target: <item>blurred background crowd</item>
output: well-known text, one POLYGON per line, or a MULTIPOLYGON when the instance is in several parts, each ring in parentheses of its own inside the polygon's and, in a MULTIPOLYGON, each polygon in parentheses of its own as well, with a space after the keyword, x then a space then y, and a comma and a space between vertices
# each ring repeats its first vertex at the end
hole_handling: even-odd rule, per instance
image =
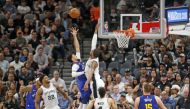
MULTIPOLYGON (((83 40, 91 40, 93 33, 99 17, 99 0, 15 0, 0 0, 0 99, 1 105, 8 109, 18 109, 25 108, 24 102, 21 102, 19 89, 21 85, 28 85, 33 83, 38 76, 43 73, 49 76, 52 82, 61 86, 64 90, 68 92, 68 97, 58 96, 61 109, 77 109, 79 101, 80 94, 77 87, 75 79, 69 82, 70 86, 67 85, 63 78, 65 73, 59 70, 52 70, 52 66, 66 65, 63 63, 67 63, 67 56, 73 51, 72 40, 69 28, 76 26, 80 29, 79 34, 79 39, 81 43, 83 40), (80 9, 81 16, 76 19, 71 18, 68 14, 68 11, 73 7, 80 9)), ((133 109, 135 98, 142 95, 142 83, 145 81, 149 82, 152 86, 152 94, 159 96, 168 109, 189 109, 188 104, 190 104, 189 84, 190 74, 190 37, 170 35, 166 39, 156 40, 141 40, 134 39, 130 40, 128 49, 122 49, 117 47, 117 42, 114 40, 107 40, 99 39, 97 47, 101 50, 100 61, 100 73, 106 84, 105 88, 109 97, 112 97, 117 103, 119 109, 133 109)), ((113 24, 119 20, 117 18, 120 12, 132 13, 138 11, 144 11, 142 12, 148 16, 144 19, 153 20, 158 19, 159 15, 158 11, 159 0, 105 0, 109 25, 115 25, 113 24)), ((188 6, 190 2, 189 0, 166 0, 166 7, 177 6, 188 6)), ((82 52, 82 58, 90 53, 84 49, 82 52)), ((80 46, 84 47, 83 42, 80 46)))

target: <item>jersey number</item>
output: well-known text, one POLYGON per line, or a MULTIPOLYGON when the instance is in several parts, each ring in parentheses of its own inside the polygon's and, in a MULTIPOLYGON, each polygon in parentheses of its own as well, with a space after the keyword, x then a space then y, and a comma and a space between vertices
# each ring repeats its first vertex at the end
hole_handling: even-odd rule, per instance
POLYGON ((97 109, 102 109, 102 106, 101 106, 97 109))
POLYGON ((51 100, 55 98, 54 95, 49 95, 48 98, 48 100, 51 100))
POLYGON ((146 108, 147 109, 152 109, 152 104, 145 104, 146 108))

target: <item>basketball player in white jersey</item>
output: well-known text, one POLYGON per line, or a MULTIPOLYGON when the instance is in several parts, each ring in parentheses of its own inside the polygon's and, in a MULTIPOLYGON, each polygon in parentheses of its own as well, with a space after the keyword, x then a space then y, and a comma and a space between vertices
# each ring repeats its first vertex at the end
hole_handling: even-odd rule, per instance
POLYGON ((94 109, 117 109, 117 106, 115 102, 112 98, 109 98, 105 97, 106 93, 106 91, 104 87, 100 87, 98 90, 99 94, 100 97, 95 99, 91 101, 87 107, 87 109, 92 109, 94 106, 94 109))
POLYGON ((97 34, 98 26, 97 24, 95 32, 92 39, 91 49, 90 56, 86 64, 85 68, 85 72, 87 79, 87 80, 84 86, 84 90, 87 91, 88 89, 88 85, 90 82, 90 87, 94 98, 97 98, 98 96, 98 90, 96 90, 100 87, 104 87, 105 85, 105 84, 101 78, 99 72, 99 58, 98 58, 100 53, 99 49, 96 49, 97 39, 97 34))
POLYGON ((41 100, 42 97, 44 103, 44 107, 46 107, 43 109, 60 109, 60 107, 58 105, 57 91, 58 91, 66 97, 66 93, 58 87, 54 85, 51 83, 50 82, 48 76, 44 75, 42 75, 39 80, 40 81, 42 85, 38 90, 36 94, 35 101, 35 107, 36 109, 40 109, 39 104, 41 100))

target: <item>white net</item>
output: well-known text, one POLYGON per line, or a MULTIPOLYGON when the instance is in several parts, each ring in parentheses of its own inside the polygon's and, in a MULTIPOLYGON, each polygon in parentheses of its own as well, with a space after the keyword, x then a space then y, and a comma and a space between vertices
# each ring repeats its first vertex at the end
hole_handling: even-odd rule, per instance
POLYGON ((118 47, 121 48, 128 48, 128 47, 130 36, 128 37, 124 34, 126 33, 117 32, 113 34, 115 35, 113 36, 117 39, 118 47))

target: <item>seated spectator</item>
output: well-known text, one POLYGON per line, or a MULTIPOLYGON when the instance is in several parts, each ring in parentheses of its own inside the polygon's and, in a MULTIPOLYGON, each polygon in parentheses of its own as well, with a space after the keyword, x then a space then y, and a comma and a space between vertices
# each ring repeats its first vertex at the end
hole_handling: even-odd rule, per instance
POLYGON ((126 101, 127 101, 129 105, 133 107, 134 103, 133 96, 133 90, 132 85, 126 85, 125 88, 127 93, 126 94, 126 101))
POLYGON ((189 87, 187 87, 183 90, 182 95, 181 99, 180 97, 177 103, 176 104, 176 109, 184 109, 182 108, 187 109, 189 109, 189 105, 190 101, 189 96, 189 87))
POLYGON ((9 62, 8 61, 4 59, 4 53, 2 52, 0 52, 0 66, 3 71, 3 76, 7 71, 9 66, 9 62))
POLYGON ((171 87, 167 85, 165 86, 163 91, 167 91, 166 92, 169 97, 171 94, 171 87))
POLYGON ((105 83, 107 77, 109 73, 107 69, 103 70, 103 71, 101 75, 102 75, 102 79, 105 83))
POLYGON ((9 87, 7 88, 11 91, 12 91, 14 97, 18 102, 19 100, 19 95, 17 91, 18 89, 17 90, 18 86, 13 82, 11 82, 9 87))
POLYGON ((19 56, 17 54, 14 58, 14 62, 13 60, 10 64, 10 66, 13 66, 15 70, 16 71, 20 71, 20 68, 25 64, 19 60, 19 56))
POLYGON ((5 97, 5 101, 3 105, 4 108, 11 109, 19 109, 19 103, 18 102, 13 95, 14 95, 12 91, 13 90, 8 90, 6 93, 5 97))
POLYGON ((17 35, 16 39, 16 43, 20 49, 21 48, 24 47, 26 45, 26 41, 24 37, 23 36, 23 32, 21 30, 17 30, 16 37, 17 35))
POLYGON ((121 94, 118 104, 117 104, 119 109, 128 109, 133 108, 131 106, 126 99, 126 94, 125 93, 121 93, 121 94))
POLYGON ((155 87, 154 90, 154 95, 155 95, 159 97, 161 97, 161 91, 160 87, 155 87))
POLYGON ((5 60, 9 61, 9 62, 13 61, 14 56, 10 51, 9 47, 7 46, 6 45, 3 49, 5 60))
POLYGON ((31 38, 28 43, 29 44, 31 45, 33 49, 36 49, 37 47, 40 43, 40 41, 38 35, 36 31, 32 31, 31 36, 31 38))
POLYGON ((132 80, 132 82, 134 77, 131 75, 131 73, 130 69, 125 69, 125 75, 126 76, 122 77, 122 82, 126 84, 127 83, 132 83, 128 80, 132 80))
POLYGON ((19 76, 19 80, 23 80, 25 86, 29 84, 30 80, 33 80, 34 78, 34 74, 30 73, 28 70, 25 66, 22 66, 21 69, 19 76))
POLYGON ((13 73, 10 69, 6 74, 4 78, 3 77, 3 81, 7 84, 5 85, 9 86, 11 82, 12 83, 16 83, 14 84, 18 85, 18 77, 15 73, 13 69, 13 73))
POLYGON ((119 92, 119 87, 120 86, 116 85, 113 87, 113 94, 112 92, 111 97, 117 102, 119 102, 120 96, 121 96, 119 92))
POLYGON ((34 54, 30 53, 29 52, 28 57, 27 63, 31 65, 29 66, 35 71, 37 71, 38 67, 38 65, 33 59, 33 55, 34 54))
POLYGON ((115 84, 119 86, 119 92, 125 91, 124 90, 124 84, 121 80, 121 75, 120 74, 116 74, 116 77, 115 84))
POLYGON ((118 70, 115 68, 113 68, 111 72, 111 73, 113 80, 114 81, 115 81, 116 75, 117 73, 118 75, 118 70))
POLYGON ((175 101, 175 105, 181 97, 180 94, 180 87, 177 85, 172 85, 171 90, 171 98, 175 101))
POLYGON ((172 69, 170 68, 167 72, 167 80, 171 85, 172 83, 173 85, 175 76, 172 69))
POLYGON ((161 88, 162 92, 163 91, 165 86, 171 86, 171 84, 167 81, 167 77, 166 74, 162 74, 161 79, 161 81, 156 83, 156 86, 161 88))
POLYGON ((44 50, 44 52, 48 57, 49 58, 51 59, 52 57, 52 48, 48 45, 47 44, 47 40, 44 38, 42 38, 40 42, 41 42, 41 44, 37 46, 43 46, 44 50))
POLYGON ((27 4, 25 0, 22 0, 21 3, 22 4, 17 7, 18 14, 19 13, 24 15, 30 12, 31 10, 29 6, 27 6, 27 4))
POLYGON ((39 72, 43 72, 43 73, 48 75, 49 74, 49 70, 48 66, 49 62, 48 61, 48 57, 44 52, 44 48, 41 46, 39 46, 36 50, 36 52, 34 56, 34 62, 36 62, 37 63, 39 68, 39 72))
MULTIPOLYGON (((69 98, 68 93, 67 96, 64 96, 58 92, 58 100, 60 108, 61 109, 68 109, 70 104, 71 104, 71 100, 69 98)), ((59 84, 59 88, 65 91, 65 89, 63 85, 61 84, 59 84)))
POLYGON ((4 85, 4 83, 1 79, 0 81, 0 104, 4 102, 3 101, 5 98, 6 92, 8 88, 4 85))
POLYGON ((13 5, 13 1, 11 0, 6 0, 6 2, 4 6, 3 7, 4 10, 10 12, 11 14, 16 13, 17 10, 16 9, 15 5, 13 5))
POLYGON ((113 79, 111 75, 112 74, 108 74, 105 81, 105 89, 107 93, 112 93, 113 91, 113 85, 114 87, 113 79))
POLYGON ((168 109, 175 109, 175 101, 171 98, 169 97, 166 91, 163 91, 161 95, 163 97, 161 99, 163 103, 167 108, 168 109))
POLYGON ((28 57, 29 52, 28 48, 23 48, 20 54, 20 61, 22 62, 26 62, 28 57))
POLYGON ((9 46, 10 40, 11 39, 7 37, 10 37, 6 34, 2 35, 2 37, 0 39, 1 47, 4 47, 9 46))
POLYGON ((150 76, 149 76, 147 81, 152 83, 154 85, 159 81, 158 77, 159 78, 157 73, 155 69, 154 68, 151 72, 150 76))
POLYGON ((5 34, 6 32, 8 36, 10 39, 15 39, 16 37, 15 33, 16 35, 16 26, 13 19, 11 18, 9 18, 7 24, 8 22, 7 27, 6 25, 4 32, 5 30, 5 34))
POLYGON ((28 44, 29 40, 31 40, 31 36, 30 31, 28 27, 24 27, 23 30, 23 36, 27 42, 28 44))
POLYGON ((180 74, 176 74, 175 77, 175 79, 173 83, 179 85, 181 87, 182 87, 184 83, 183 82, 181 78, 181 75, 180 74))
POLYGON ((63 86, 65 91, 67 91, 66 85, 64 80, 60 78, 60 73, 58 71, 54 71, 53 75, 54 77, 49 81, 52 83, 58 86, 61 85, 63 86))

